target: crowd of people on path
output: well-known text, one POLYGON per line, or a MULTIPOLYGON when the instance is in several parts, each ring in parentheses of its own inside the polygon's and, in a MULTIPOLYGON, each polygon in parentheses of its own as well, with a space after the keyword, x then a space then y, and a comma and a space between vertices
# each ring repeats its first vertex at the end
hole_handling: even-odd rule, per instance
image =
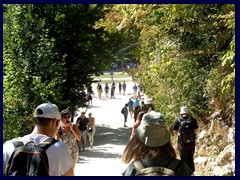
MULTIPOLYGON (((3 171, 5 176, 13 176, 22 175, 20 176, 39 175, 45 171, 45 175, 56 176, 74 176, 74 169, 81 151, 84 150, 88 143, 91 149, 94 145, 94 136, 96 132, 96 123, 91 111, 86 118, 86 112, 81 112, 75 123, 71 121, 72 114, 69 110, 65 109, 60 112, 56 105, 49 102, 40 105, 36 108, 33 115, 35 125, 33 130, 30 134, 7 141, 3 145, 3 171), (34 152, 30 155, 26 155, 26 151, 45 153, 45 159, 39 160, 39 157, 32 158, 34 152), (47 156, 47 169, 43 170, 39 167, 45 162, 47 156), (44 147, 45 151, 39 151, 38 147, 44 147), (29 167, 19 163, 31 164, 29 167), (24 154, 18 159, 18 154, 24 154)), ((171 140, 171 134, 166 126, 164 116, 159 112, 153 110, 139 98, 142 96, 136 92, 141 88, 134 83, 133 90, 133 96, 126 102, 121 110, 124 118, 123 126, 127 127, 127 117, 134 118, 134 122, 129 140, 122 155, 122 163, 129 164, 122 174, 124 176, 162 175, 166 172, 166 175, 187 176, 193 175, 195 171, 194 161, 194 157, 196 142, 196 136, 199 132, 199 128, 196 119, 191 116, 187 107, 180 107, 180 116, 174 121, 172 134, 178 136, 177 145, 180 159, 177 159, 176 151, 172 145, 171 140)), ((106 97, 108 97, 109 88, 111 92, 110 98, 114 98, 116 86, 113 80, 110 88, 106 82, 104 89, 106 97)), ((126 82, 118 83, 119 94, 125 95, 126 91, 126 82)), ((98 82, 97 87, 99 99, 103 96, 100 91, 102 89, 102 82, 98 82)), ((89 96, 92 94, 88 92, 87 97, 89 96)))
POLYGON ((134 122, 138 121, 137 120, 137 117, 140 112, 144 111, 144 112, 148 111, 150 107, 147 106, 144 102, 144 100, 142 100, 137 97, 138 98, 131 99, 133 98, 129 98, 129 100, 124 106, 121 111, 122 115, 123 113, 124 119, 124 127, 127 127, 126 123, 128 119, 128 113, 130 117, 130 118, 134 118, 134 122), (141 104, 140 102, 141 100, 141 104))
MULTIPOLYGON (((121 82, 118 82, 118 85, 116 84, 114 80, 109 84, 107 81, 104 85, 102 85, 102 84, 101 78, 97 84, 96 89, 98 94, 98 98, 101 99, 102 97, 102 93, 104 92, 106 98, 110 97, 111 100, 115 98, 116 88, 118 88, 118 93, 125 96, 126 94, 127 85, 125 81, 121 82), (110 96, 109 95, 110 92, 110 96)), ((137 86, 136 84, 133 86, 134 98, 139 97, 142 92, 144 92, 140 85, 137 86)))

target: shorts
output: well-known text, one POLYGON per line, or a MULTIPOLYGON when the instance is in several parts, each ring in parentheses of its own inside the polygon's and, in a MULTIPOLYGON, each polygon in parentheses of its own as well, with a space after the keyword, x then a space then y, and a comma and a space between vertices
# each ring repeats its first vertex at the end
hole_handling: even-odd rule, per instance
POLYGON ((81 132, 81 136, 84 140, 86 137, 86 130, 82 131, 81 132))

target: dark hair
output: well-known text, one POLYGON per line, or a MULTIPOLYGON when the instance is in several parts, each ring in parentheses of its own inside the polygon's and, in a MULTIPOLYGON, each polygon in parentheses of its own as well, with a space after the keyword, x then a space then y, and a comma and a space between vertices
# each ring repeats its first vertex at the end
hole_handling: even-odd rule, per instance
POLYGON ((51 121, 52 120, 54 120, 50 118, 38 117, 34 117, 34 119, 35 125, 39 125, 44 127, 48 126, 51 121))
POLYGON ((66 110, 62 110, 61 113, 61 118, 65 118, 67 114, 68 115, 69 115, 70 118, 71 116, 71 114, 69 110, 65 109, 66 110))
MULTIPOLYGON (((49 124, 52 119, 50 118, 38 117, 34 117, 34 121, 35 125, 45 126, 43 127, 45 127, 49 125, 49 124)), ((36 114, 41 115, 43 115, 43 113, 42 109, 37 109, 36 112, 36 114)))
POLYGON ((157 158, 162 157, 176 158, 176 154, 175 150, 172 145, 170 140, 167 144, 157 147, 151 147, 147 146, 138 139, 136 135, 134 135, 129 142, 126 147, 123 153, 122 158, 122 162, 127 163, 128 163, 132 160, 149 159, 149 160, 157 158))

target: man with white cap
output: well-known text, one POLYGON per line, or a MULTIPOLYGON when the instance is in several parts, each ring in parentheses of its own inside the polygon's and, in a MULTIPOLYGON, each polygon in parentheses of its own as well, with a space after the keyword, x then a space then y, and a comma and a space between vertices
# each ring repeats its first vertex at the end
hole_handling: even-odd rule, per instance
MULTIPOLYGON (((41 104, 37 107, 34 113, 34 121, 35 125, 33 130, 31 134, 26 135, 22 137, 17 138, 17 140, 22 142, 25 144, 29 142, 32 142, 37 145, 50 137, 54 138, 58 128, 61 117, 58 107, 54 104, 49 102, 41 104)), ((61 141, 57 141, 49 147, 47 148, 46 153, 48 158, 49 170, 49 176, 74 176, 73 167, 74 162, 71 157, 68 146, 61 141)), ((4 143, 3 148, 3 169, 5 169, 7 165, 11 155, 15 148, 13 142, 13 140, 9 140, 4 143)))
POLYGON ((195 147, 195 143, 196 135, 198 134, 199 128, 198 124, 195 118, 191 117, 189 114, 188 108, 186 107, 181 107, 180 110, 180 117, 176 119, 173 125, 173 133, 174 135, 178 135, 178 148, 180 155, 181 160, 183 160, 193 172, 195 171, 194 160, 195 147))
MULTIPOLYGON (((127 145, 123 153, 122 157, 122 161, 127 164, 130 163, 126 170, 121 174, 124 176, 137 176, 141 172, 145 171, 145 168, 150 168, 155 169, 155 167, 162 169, 166 168, 172 172, 177 176, 191 176, 192 172, 183 161, 176 159, 176 153, 171 143, 170 138, 171 136, 165 124, 164 117, 159 112, 151 111, 143 115, 140 125, 135 129, 135 133, 127 145)), ((160 174, 154 171, 151 175, 155 175, 160 176, 160 174)), ((149 173, 144 175, 150 175, 149 173)))

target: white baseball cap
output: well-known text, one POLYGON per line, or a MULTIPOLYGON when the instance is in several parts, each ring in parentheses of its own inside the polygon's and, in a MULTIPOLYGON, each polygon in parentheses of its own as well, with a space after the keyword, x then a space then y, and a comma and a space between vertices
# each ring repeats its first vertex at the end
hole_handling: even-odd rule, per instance
POLYGON ((188 108, 186 107, 181 107, 180 110, 180 114, 189 114, 188 108))
POLYGON ((34 113, 34 117, 37 117, 42 118, 40 117, 54 119, 56 118, 57 119, 61 119, 61 115, 57 106, 56 105, 49 102, 48 103, 44 103, 38 106, 35 111, 34 113), (40 110, 44 113, 39 114, 41 113, 38 113, 38 110, 40 110))

